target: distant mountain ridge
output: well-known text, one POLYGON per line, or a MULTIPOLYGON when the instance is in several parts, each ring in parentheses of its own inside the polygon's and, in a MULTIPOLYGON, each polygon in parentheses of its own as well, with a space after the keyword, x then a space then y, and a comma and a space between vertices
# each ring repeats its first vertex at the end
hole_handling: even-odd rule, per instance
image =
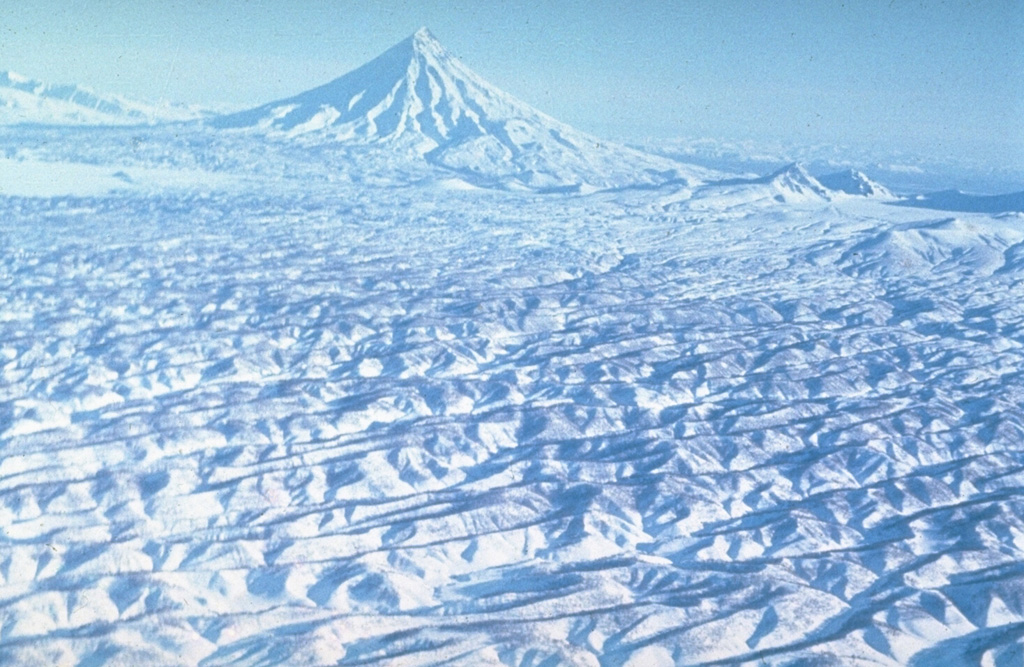
MULTIPOLYGON (((764 156, 754 160, 729 159, 728 146, 714 153, 714 145, 649 145, 635 148, 601 140, 558 121, 483 80, 446 49, 424 27, 364 65, 328 83, 293 96, 242 111, 217 116, 193 106, 145 103, 116 95, 104 95, 74 84, 49 84, 8 71, 0 71, 0 125, 65 126, 130 126, 201 120, 210 128, 252 132, 304 146, 341 146, 345 161, 363 149, 377 151, 374 158, 354 170, 361 174, 390 174, 392 165, 417 178, 437 178, 436 166, 453 187, 476 186, 560 192, 585 192, 618 188, 680 186, 685 190, 706 186, 724 186, 737 189, 737 198, 768 198, 782 202, 808 202, 846 196, 862 196, 908 206, 955 211, 1003 212, 1024 210, 1020 192, 992 196, 970 195, 951 190, 922 195, 898 195, 856 169, 814 176, 840 165, 826 160, 795 162, 764 177, 750 176, 779 164, 764 156), (717 168, 748 175, 729 178, 717 168)), ((893 174, 917 167, 895 165, 887 170, 876 164, 866 169, 891 185, 893 174)), ((922 188, 908 193, 930 192, 922 188)))
POLYGON ((825 144, 793 144, 765 139, 759 140, 733 141, 723 138, 693 138, 678 137, 654 139, 630 144, 641 150, 714 170, 737 174, 762 174, 783 164, 798 162, 813 174, 829 174, 853 167, 868 174, 873 181, 881 183, 896 195, 957 189, 990 194, 1020 191, 1024 182, 1024 169, 1007 166, 999 167, 985 162, 965 161, 950 157, 937 158, 923 154, 908 154, 897 150, 825 144))
POLYGON ((962 192, 958 190, 948 190, 901 199, 896 205, 959 212, 1000 213, 1015 212, 1024 213, 1024 191, 997 195, 975 195, 962 192))
POLYGON ((201 117, 202 112, 195 108, 169 104, 149 104, 114 95, 102 95, 86 88, 72 84, 49 84, 8 71, 0 71, 0 125, 32 124, 43 125, 137 125, 163 122, 192 120, 201 117))
POLYGON ((294 96, 212 120, 211 125, 222 128, 246 128, 307 142, 337 142, 353 145, 390 147, 424 159, 429 163, 455 172, 465 179, 489 185, 503 183, 536 189, 574 187, 581 189, 676 180, 698 180, 704 169, 685 167, 678 162, 599 140, 556 120, 484 81, 444 48, 425 27, 366 64, 326 84, 294 96))

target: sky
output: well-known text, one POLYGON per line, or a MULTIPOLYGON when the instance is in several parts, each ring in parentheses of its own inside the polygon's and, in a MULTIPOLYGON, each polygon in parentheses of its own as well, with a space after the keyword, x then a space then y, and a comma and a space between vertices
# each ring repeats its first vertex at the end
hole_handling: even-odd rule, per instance
POLYGON ((604 137, 637 141, 665 137, 703 137, 847 145, 1024 168, 1024 0, 772 0, 635 0, 629 3, 599 0, 442 2, 437 0, 378 2, 231 0, 35 0, 0 5, 0 67, 52 83, 72 83, 150 101, 163 99, 226 108, 241 108, 292 95, 345 74, 425 25, 451 51, 485 79, 558 119, 604 137))

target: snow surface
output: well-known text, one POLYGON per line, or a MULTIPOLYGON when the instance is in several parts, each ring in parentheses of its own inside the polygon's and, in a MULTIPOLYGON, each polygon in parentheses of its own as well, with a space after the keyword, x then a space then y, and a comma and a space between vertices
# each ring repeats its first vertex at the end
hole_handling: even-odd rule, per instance
POLYGON ((1024 215, 929 211, 829 189, 796 164, 758 179, 695 171, 702 177, 576 194, 494 188, 386 143, 369 147, 191 125, 171 128, 9 128, 1 130, 0 195, 0 664, 758 665, 1015 665, 1024 657, 1024 215), (52 174, 44 189, 25 186, 20 166, 52 174))

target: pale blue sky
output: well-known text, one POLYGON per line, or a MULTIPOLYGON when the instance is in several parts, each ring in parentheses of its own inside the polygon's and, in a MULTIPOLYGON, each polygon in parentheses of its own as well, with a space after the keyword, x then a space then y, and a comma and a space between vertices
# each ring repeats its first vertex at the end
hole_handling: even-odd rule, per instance
POLYGON ((52 82, 71 82, 145 99, 167 99, 205 104, 253 105, 299 92, 348 72, 425 24, 445 45, 484 78, 561 120, 604 136, 631 139, 659 136, 702 136, 848 144, 985 160, 1000 166, 1024 167, 1024 0, 958 2, 890 0, 607 2, 603 1, 379 2, 276 2, 260 0, 31 1, 0 6, 0 67, 52 82))

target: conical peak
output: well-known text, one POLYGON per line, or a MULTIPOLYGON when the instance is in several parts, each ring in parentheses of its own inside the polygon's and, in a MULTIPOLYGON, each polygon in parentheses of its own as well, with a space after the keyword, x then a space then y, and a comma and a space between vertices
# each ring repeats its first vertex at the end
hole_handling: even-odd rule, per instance
POLYGON ((769 178, 779 178, 787 176, 805 179, 810 178, 809 174, 801 163, 797 162, 793 162, 783 167, 774 173, 770 174, 769 178))
MULTIPOLYGON (((421 28, 367 63, 330 82, 291 97, 216 119, 210 124, 226 128, 251 128, 284 136, 370 147, 389 147, 475 181, 491 182, 495 179, 507 179, 532 188, 560 187, 566 185, 619 183, 622 170, 649 173, 675 173, 673 163, 620 148, 611 148, 549 117, 483 80, 442 45, 427 28, 421 28), (634 166, 619 167, 624 160, 634 166)), ((648 176, 637 176, 646 183, 648 176)))
POLYGON ((26 83, 30 81, 30 79, 15 72, 8 70, 0 71, 0 80, 3 80, 18 83, 26 83))
POLYGON ((412 45, 414 51, 429 51, 434 52, 444 49, 441 45, 427 27, 422 27, 407 39, 412 45))
POLYGON ((425 40, 436 41, 436 40, 431 32, 426 26, 419 28, 412 36, 413 41, 421 41, 425 40))

